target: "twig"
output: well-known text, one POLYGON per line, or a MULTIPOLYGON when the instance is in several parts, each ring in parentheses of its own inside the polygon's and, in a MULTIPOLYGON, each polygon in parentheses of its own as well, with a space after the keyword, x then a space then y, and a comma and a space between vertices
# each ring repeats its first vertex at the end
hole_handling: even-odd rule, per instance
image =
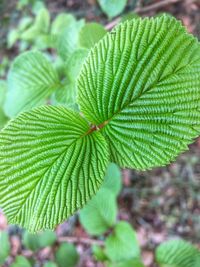
MULTIPOLYGON (((162 0, 164 1, 160 1, 156 3, 146 6, 142 7, 136 7, 133 11, 134 13, 141 14, 148 12, 164 7, 168 5, 174 4, 179 2, 183 2, 186 0, 162 0)), ((111 22, 106 25, 105 28, 108 30, 112 29, 115 25, 119 23, 121 18, 119 17, 118 17, 111 22)))
POLYGON ((91 238, 73 237, 59 237, 58 240, 58 242, 63 242, 76 243, 80 243, 90 245, 97 245, 102 246, 104 245, 104 241, 100 240, 90 239, 91 238))

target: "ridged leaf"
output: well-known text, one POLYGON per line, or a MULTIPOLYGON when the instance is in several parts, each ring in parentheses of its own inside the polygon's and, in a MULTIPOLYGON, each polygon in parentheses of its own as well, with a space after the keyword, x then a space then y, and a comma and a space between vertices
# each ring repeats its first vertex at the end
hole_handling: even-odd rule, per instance
POLYGON ((188 242, 179 239, 175 240, 172 240, 165 242, 158 247, 156 251, 156 259, 157 261, 160 265, 160 267, 196 267, 200 266, 200 251, 191 244, 188 242))
POLYGON ((85 119, 77 113, 62 107, 44 106, 22 114, 15 119, 10 121, 0 134, 0 206, 6 214, 9 220, 9 223, 21 225, 31 231, 35 231, 48 228, 51 229, 71 215, 80 208, 95 194, 102 183, 108 162, 108 151, 107 144, 103 136, 97 132, 89 133, 89 126, 85 119))
POLYGON ((57 73, 51 64, 43 54, 37 51, 30 51, 22 54, 17 57, 14 61, 8 75, 8 90, 5 105, 5 110, 6 114, 10 117, 16 116, 19 112, 29 110, 34 107, 42 104, 49 95, 56 89, 60 87, 60 82, 57 73))
POLYGON ((104 37, 92 50, 85 62, 78 80, 78 99, 82 113, 94 124, 98 126, 108 141, 111 153, 111 160, 121 166, 144 170, 157 166, 165 165, 175 158, 179 153, 187 149, 187 145, 200 134, 200 45, 196 39, 187 33, 185 28, 174 18, 165 15, 155 18, 135 19, 121 24, 115 29, 104 37))

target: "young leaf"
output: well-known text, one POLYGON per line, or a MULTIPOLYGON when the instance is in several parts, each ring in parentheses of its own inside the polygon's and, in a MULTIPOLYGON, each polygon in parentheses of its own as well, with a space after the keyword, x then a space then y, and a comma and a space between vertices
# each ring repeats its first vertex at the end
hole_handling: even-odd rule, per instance
POLYGON ((81 223, 87 232, 91 235, 100 235, 104 233, 111 227, 115 224, 116 220, 117 212, 117 206, 115 196, 110 190, 103 188, 101 188, 98 193, 94 196, 80 212, 80 219, 81 223))
POLYGON ((4 231, 5 232, 1 231, 0 232, 0 265, 4 265, 3 264, 8 256, 9 256, 10 250, 10 245, 8 233, 4 231))
POLYGON ((171 240, 163 243, 156 249, 156 259, 157 261, 160 265, 160 267, 195 267, 200 266, 200 251, 191 244, 183 240, 179 239, 175 240, 171 240))
POLYGON ((34 22, 32 26, 31 26, 23 32, 21 33, 20 38, 23 40, 31 42, 35 42, 33 41, 41 34, 47 34, 49 30, 50 20, 50 16, 48 10, 45 8, 41 8, 38 13, 34 22))
POLYGON ((140 250, 135 231, 132 228, 127 222, 121 221, 115 226, 114 231, 106 240, 105 247, 105 252, 109 259, 113 262, 119 262, 127 260, 130 260, 134 258, 140 258, 140 250))
POLYGON ((110 18, 114 17, 120 14, 124 9, 126 5, 127 1, 128 0, 98 0, 98 2, 103 12, 110 18))
POLYGON ((8 218, 10 224, 18 224, 26 228, 30 231, 37 231, 41 229, 52 229, 80 208, 95 194, 102 183, 108 162, 108 149, 107 144, 104 138, 100 133, 95 131, 91 132, 88 123, 77 113, 62 107, 45 106, 23 113, 15 119, 10 121, 2 131, 0 135, 0 204, 8 218))
POLYGON ((74 24, 76 21, 73 15, 65 13, 62 13, 57 16, 56 17, 52 23, 51 30, 51 34, 54 35, 58 35, 64 28, 69 26, 70 24, 74 24))
POLYGON ((107 169, 103 184, 102 183, 102 188, 105 188, 109 189, 116 197, 118 195, 121 189, 122 184, 122 180, 121 173, 119 168, 116 164, 112 163, 110 163, 107 169))
POLYGON ((51 103, 54 105, 63 105, 71 108, 76 110, 78 109, 74 107, 78 106, 75 104, 76 100, 76 89, 74 84, 72 83, 66 83, 68 84, 64 85, 56 90, 52 95, 51 98, 51 103))
POLYGON ((55 254, 55 258, 57 263, 59 267, 75 267, 77 265, 79 258, 79 256, 76 250, 76 249, 73 244, 66 243, 62 243, 59 247, 55 254))
POLYGON ((36 18, 34 26, 35 27, 42 33, 48 33, 50 24, 50 15, 48 9, 44 8, 41 8, 38 13, 36 17, 36 18))
POLYGON ((66 27, 62 31, 57 37, 56 43, 56 47, 59 55, 63 58, 63 60, 67 62, 67 61, 74 52, 79 46, 79 44, 78 42, 80 29, 83 27, 84 23, 83 21, 76 21, 73 23, 71 23, 66 27))
POLYGON ((12 48, 13 46, 19 38, 20 36, 19 31, 14 29, 10 31, 7 36, 7 45, 8 49, 12 48))
POLYGON ((31 265, 29 261, 25 257, 20 255, 21 256, 17 256, 15 260, 10 266, 11 267, 31 267, 31 265))
POLYGON ((79 36, 79 40, 80 46, 90 49, 91 48, 101 39, 102 39, 107 32, 104 27, 100 24, 96 23, 88 23, 84 25, 80 31, 79 36))
POLYGON ((66 73, 71 82, 76 82, 77 77, 79 74, 85 59, 87 57, 88 53, 88 49, 80 48, 73 53, 69 59, 66 64, 66 73))
POLYGON ((89 121, 98 126, 108 141, 111 154, 111 160, 123 167, 128 167, 143 170, 158 166, 165 165, 171 161, 181 152, 187 149, 188 145, 200 134, 200 45, 194 37, 186 33, 185 28, 175 19, 166 15, 155 18, 135 19, 121 24, 115 29, 104 37, 91 51, 84 64, 78 80, 78 100, 81 111, 89 121))
POLYGON ((42 104, 49 95, 56 89, 60 87, 60 82, 57 74, 51 64, 46 58, 43 54, 37 51, 30 51, 22 54, 17 57, 14 61, 8 75, 8 90, 5 105, 5 110, 6 114, 10 117, 16 116, 19 112, 29 110, 34 107, 42 104))

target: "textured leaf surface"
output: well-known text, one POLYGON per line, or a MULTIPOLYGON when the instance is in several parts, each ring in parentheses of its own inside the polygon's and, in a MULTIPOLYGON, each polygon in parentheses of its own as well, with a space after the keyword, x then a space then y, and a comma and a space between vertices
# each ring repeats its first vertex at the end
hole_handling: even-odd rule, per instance
POLYGON ((98 0, 98 2, 101 8, 106 15, 111 18, 116 16, 120 14, 124 9, 126 5, 127 1, 128 0, 98 0))
POLYGON ((10 223, 18 224, 27 228, 31 231, 35 231, 47 228, 51 229, 68 217, 81 207, 95 194, 102 183, 108 162, 108 151, 107 144, 103 136, 97 132, 87 134, 89 127, 87 122, 77 113, 62 107, 44 106, 22 114, 8 124, 0 134, 0 206, 6 214, 10 223))
POLYGON ((116 220, 117 212, 117 206, 115 196, 110 190, 103 188, 101 188, 98 193, 94 196, 80 212, 80 219, 81 223, 88 233, 92 235, 100 235, 104 233, 111 227, 115 224, 116 220))
POLYGON ((136 19, 123 23, 102 39, 94 48, 84 63, 78 82, 78 99, 82 113, 94 124, 104 126, 101 131, 107 139, 110 147, 112 161, 117 163, 121 166, 144 170, 157 166, 165 165, 175 158, 179 153, 187 149, 187 145, 200 134, 200 45, 196 39, 187 33, 184 27, 175 19, 166 15, 156 18, 136 19))
POLYGON ((111 261, 114 262, 120 262, 126 260, 128 260, 134 258, 139 258, 140 256, 140 250, 136 234, 135 232, 127 222, 123 221, 121 221, 116 225, 112 234, 106 239, 105 246, 105 250, 106 254, 111 261))
POLYGON ((107 32, 104 27, 100 24, 96 23, 88 23, 84 25, 80 31, 79 35, 79 39, 80 45, 84 47, 89 49, 93 47, 100 39, 102 39, 107 32))
POLYGON ((188 242, 181 240, 171 240, 162 244, 157 248, 156 253, 156 259, 157 261, 160 265, 160 267, 190 267, 194 266, 195 267, 200 266, 200 251, 191 244, 188 242))
POLYGON ((79 256, 74 245, 72 244, 66 243, 62 243, 56 252, 55 255, 56 262, 57 262, 59 267, 73 267, 77 266, 78 260, 79 260, 79 256))
POLYGON ((49 95, 56 89, 60 87, 60 82, 57 74, 51 64, 42 53, 34 51, 30 51, 24 53, 20 55, 15 59, 11 68, 9 72, 8 79, 8 90, 5 105, 5 110, 6 114, 10 117, 16 116, 19 112, 29 110, 34 107, 42 104, 49 95))

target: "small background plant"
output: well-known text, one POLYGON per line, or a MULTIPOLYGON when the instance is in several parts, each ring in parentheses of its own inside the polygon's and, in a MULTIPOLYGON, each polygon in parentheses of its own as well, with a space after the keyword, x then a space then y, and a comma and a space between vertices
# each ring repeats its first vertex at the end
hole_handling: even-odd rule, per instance
MULTIPOLYGON (((36 236, 14 226, 6 226, 4 215, 0 214, 0 226, 2 231, 0 235, 0 266, 92 266, 127 267, 131 266, 140 267, 146 266, 177 267, 198 267, 200 263, 198 247, 200 238, 199 233, 200 218, 199 179, 200 175, 199 162, 199 144, 198 139, 189 152, 181 156, 178 161, 162 169, 157 169, 143 173, 136 171, 123 170, 122 176, 117 166, 113 164, 109 165, 104 183, 96 196, 81 210, 80 214, 73 217, 67 222, 57 228, 56 233, 46 231, 36 236), (183 240, 163 242, 173 237, 181 238, 194 243, 195 247, 183 240), (181 254, 186 257, 177 256, 181 254)), ((183 20, 189 31, 199 37, 199 1, 177 1, 176 5, 169 2, 159 6, 161 1, 116 1, 79 1, 56 1, 35 1, 21 0, 9 4, 2 0, 0 12, 2 20, 1 38, 0 93, 0 127, 23 110, 28 110, 42 104, 65 105, 77 111, 78 107, 75 102, 76 88, 76 80, 83 62, 90 50, 116 23, 130 19, 139 15, 158 15, 163 12, 168 12, 183 20), (22 92, 24 84, 27 84, 29 101, 24 101, 22 92), (48 73, 44 86, 43 74, 44 70, 36 66, 44 66, 48 73), (28 76, 23 77, 23 73, 27 71, 27 61, 29 70, 28 76), (37 83, 30 78, 37 74, 37 83), (9 87, 6 99, 4 95, 9 87), (133 10, 137 12, 128 14, 133 10)))

